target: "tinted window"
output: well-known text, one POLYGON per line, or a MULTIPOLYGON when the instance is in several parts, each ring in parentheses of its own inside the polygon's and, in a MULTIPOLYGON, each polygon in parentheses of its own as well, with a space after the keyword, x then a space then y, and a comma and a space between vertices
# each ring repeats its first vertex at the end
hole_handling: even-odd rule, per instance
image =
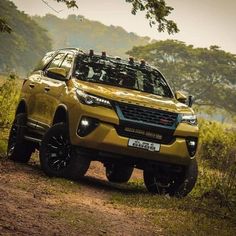
POLYGON ((48 68, 59 67, 60 67, 61 64, 64 58, 65 54, 63 53, 59 53, 52 61, 49 66, 48 68))
POLYGON ((50 52, 46 54, 43 58, 38 64, 34 70, 35 71, 39 70, 43 70, 47 64, 51 61, 55 53, 56 52, 50 52))
POLYGON ((68 54, 65 58, 60 67, 65 69, 67 72, 67 74, 70 70, 72 66, 73 62, 73 54, 68 54))

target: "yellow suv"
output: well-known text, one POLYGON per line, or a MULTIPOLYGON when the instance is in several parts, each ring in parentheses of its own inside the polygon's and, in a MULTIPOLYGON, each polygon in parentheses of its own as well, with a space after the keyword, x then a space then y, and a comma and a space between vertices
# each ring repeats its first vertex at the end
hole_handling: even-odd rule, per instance
POLYGON ((166 194, 173 196, 185 196, 192 190, 197 179, 198 170, 195 156, 198 140, 198 131, 197 120, 191 107, 192 99, 188 99, 179 92, 173 93, 162 74, 155 68, 148 65, 145 61, 137 62, 132 58, 126 60, 116 57, 107 56, 105 52, 99 55, 90 50, 89 54, 75 48, 68 48, 47 53, 28 79, 24 81, 20 100, 16 112, 16 116, 10 132, 8 147, 8 155, 12 160, 25 163, 29 161, 31 155, 35 149, 39 149, 41 166, 44 172, 49 176, 65 177, 72 179, 76 179, 84 175, 88 169, 91 161, 95 160, 103 163, 106 168, 106 176, 109 181, 120 183, 127 182, 131 176, 134 168, 142 169, 144 174, 144 182, 147 188, 151 193, 166 194))

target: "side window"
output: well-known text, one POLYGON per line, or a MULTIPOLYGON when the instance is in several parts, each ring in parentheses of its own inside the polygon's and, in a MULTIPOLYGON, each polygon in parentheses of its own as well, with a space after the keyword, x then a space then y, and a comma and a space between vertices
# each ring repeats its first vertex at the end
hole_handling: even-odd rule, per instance
POLYGON ((67 73, 67 75, 70 70, 72 66, 73 62, 73 54, 68 54, 65 58, 60 67, 65 69, 67 73))
POLYGON ((52 61, 49 66, 48 68, 59 67, 60 67, 61 64, 64 58, 65 54, 63 53, 59 53, 52 61))
POLYGON ((38 64, 35 68, 34 71, 43 70, 46 65, 51 61, 55 53, 56 52, 48 52, 38 64))

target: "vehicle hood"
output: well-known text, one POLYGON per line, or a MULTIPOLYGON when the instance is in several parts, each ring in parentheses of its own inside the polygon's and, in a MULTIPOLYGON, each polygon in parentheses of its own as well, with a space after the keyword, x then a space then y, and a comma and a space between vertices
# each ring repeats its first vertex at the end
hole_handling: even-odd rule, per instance
POLYGON ((156 95, 143 92, 124 88, 101 84, 88 82, 80 81, 76 83, 76 87, 90 94, 96 95, 100 97, 106 98, 106 99, 119 102, 132 104, 157 109, 178 113, 186 113, 193 114, 193 110, 186 105, 177 101, 175 98, 169 98, 163 97, 156 95))

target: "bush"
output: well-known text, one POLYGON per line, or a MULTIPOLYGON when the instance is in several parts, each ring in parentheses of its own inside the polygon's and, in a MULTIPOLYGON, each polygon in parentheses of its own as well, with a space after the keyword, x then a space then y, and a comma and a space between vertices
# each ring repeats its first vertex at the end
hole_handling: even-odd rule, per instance
POLYGON ((208 121, 201 120, 200 125, 200 151, 199 153, 201 158, 205 160, 208 160, 208 162, 212 167, 217 168, 223 169, 227 168, 231 161, 231 158, 228 158, 229 154, 229 153, 234 146, 236 147, 236 134, 234 130, 227 127, 221 124, 216 122, 208 121))
POLYGON ((204 191, 204 196, 208 196, 218 198, 222 204, 236 204, 236 133, 234 129, 216 122, 200 120, 200 143, 199 154, 201 165, 200 175, 199 180, 199 184, 204 191))
POLYGON ((9 126, 12 122, 14 118, 14 113, 16 105, 18 101, 20 92, 19 89, 17 81, 17 76, 13 75, 10 75, 10 76, 4 79, 3 78, 3 83, 1 87, 0 88, 0 125, 1 127, 5 126, 9 126))
POLYGON ((6 148, 7 139, 8 133, 8 129, 9 129, 14 118, 15 110, 19 98, 20 90, 19 86, 21 83, 19 79, 18 79, 16 75, 13 74, 7 77, 1 78, 0 79, 0 154, 5 152, 6 148))

